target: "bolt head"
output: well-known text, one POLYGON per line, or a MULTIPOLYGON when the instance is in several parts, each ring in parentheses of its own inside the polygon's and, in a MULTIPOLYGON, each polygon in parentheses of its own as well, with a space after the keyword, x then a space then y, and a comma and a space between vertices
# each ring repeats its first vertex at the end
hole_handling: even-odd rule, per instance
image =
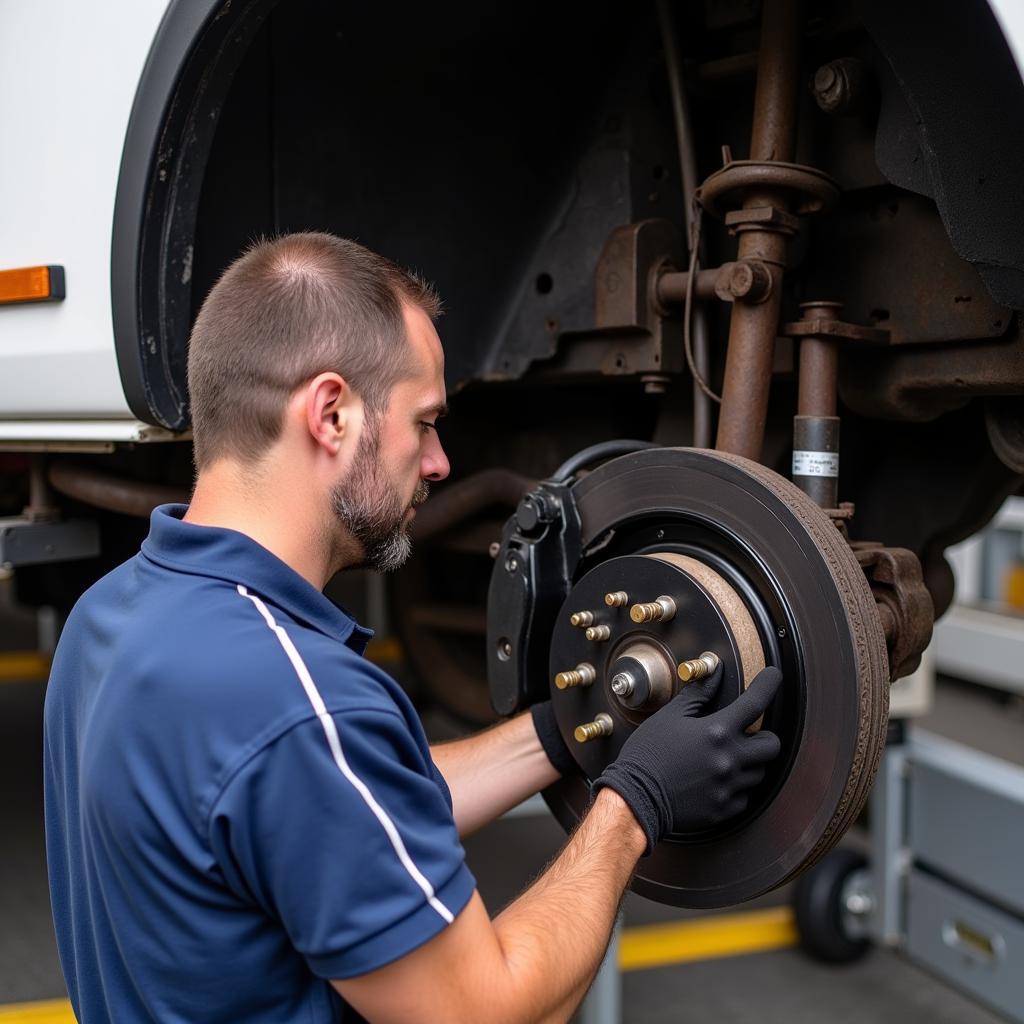
POLYGON ((837 84, 838 76, 836 69, 830 64, 825 64, 817 69, 814 78, 813 85, 816 92, 821 93, 825 92, 832 88, 837 84))
POLYGON ((732 265, 728 283, 730 292, 737 298, 745 297, 752 289, 754 282, 754 273, 750 266, 740 261, 732 265))
POLYGON ((633 691, 635 687, 635 681, 632 675, 627 672, 619 672, 612 677, 611 684, 611 688, 614 694, 619 697, 629 696, 633 691))

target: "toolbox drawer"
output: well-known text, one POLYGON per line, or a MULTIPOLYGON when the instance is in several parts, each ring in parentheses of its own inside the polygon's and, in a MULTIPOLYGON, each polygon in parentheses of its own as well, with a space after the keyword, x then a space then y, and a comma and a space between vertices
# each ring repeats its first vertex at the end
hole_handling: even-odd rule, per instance
POLYGON ((907 914, 907 955, 1016 1021, 1024 1021, 1024 921, 931 876, 914 869, 909 876, 907 914))
POLYGON ((968 881, 975 891, 1011 909, 1014 914, 1024 914, 1024 872, 1020 869, 1024 848, 1024 770, 948 741, 932 737, 915 745, 911 769, 911 778, 909 835, 914 858, 948 879, 968 881))

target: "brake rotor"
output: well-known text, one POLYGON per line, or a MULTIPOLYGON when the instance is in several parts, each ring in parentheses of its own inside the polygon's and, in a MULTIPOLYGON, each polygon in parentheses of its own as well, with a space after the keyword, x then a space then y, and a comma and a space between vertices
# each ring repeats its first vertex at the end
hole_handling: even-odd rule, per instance
POLYGON ((591 782, 616 755, 633 730, 684 685, 678 666, 711 651, 724 665, 714 709, 730 703, 766 663, 781 668, 784 683, 764 717, 764 726, 779 734, 783 749, 741 816, 715 829, 666 837, 639 865, 632 888, 661 902, 699 908, 722 907, 756 897, 786 882, 827 852, 861 811, 884 745, 889 697, 886 647, 872 593, 853 553, 825 513, 789 482, 759 464, 718 452, 657 448, 609 461, 572 486, 580 522, 582 555, 550 637, 551 694, 559 727, 580 769, 544 792, 546 801, 563 825, 570 830, 587 810, 591 782))

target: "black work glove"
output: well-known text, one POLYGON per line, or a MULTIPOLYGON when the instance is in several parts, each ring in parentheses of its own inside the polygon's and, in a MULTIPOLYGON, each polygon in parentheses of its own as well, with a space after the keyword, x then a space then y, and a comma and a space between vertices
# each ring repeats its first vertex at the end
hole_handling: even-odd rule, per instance
POLYGON ((746 807, 748 789, 762 780, 766 763, 778 755, 781 743, 775 734, 764 730, 751 735, 744 730, 758 719, 773 699, 783 676, 774 666, 763 669, 733 704, 705 717, 694 717, 716 693, 722 673, 721 665, 707 680, 686 686, 672 701, 640 725, 625 742, 619 755, 593 784, 594 792, 608 785, 623 797, 647 835, 647 854, 666 833, 700 830, 715 825, 741 812, 746 807))
POLYGON ((564 741, 555 718, 552 702, 548 700, 530 706, 531 713, 535 730, 541 745, 554 768, 563 775, 577 770, 576 762, 564 741))

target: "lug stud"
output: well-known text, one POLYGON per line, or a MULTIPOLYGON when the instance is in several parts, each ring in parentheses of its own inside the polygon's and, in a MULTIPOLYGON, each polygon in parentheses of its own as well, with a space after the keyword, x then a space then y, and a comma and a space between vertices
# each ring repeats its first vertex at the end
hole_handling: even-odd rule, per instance
POLYGON ((623 591, 617 591, 606 594, 604 599, 607 606, 612 607, 623 607, 628 603, 629 599, 627 592, 623 591))
POLYGON ((604 712, 600 712, 594 720, 577 726, 574 732, 574 736, 577 742, 585 743, 598 738, 610 735, 613 729, 613 722, 611 716, 604 712))
POLYGON ((640 624, 657 621, 669 621, 676 615, 676 603, 671 597, 662 595, 653 602, 636 604, 630 609, 630 615, 633 622, 640 624))
POLYGON ((579 686, 590 686, 596 679, 596 671, 590 663, 581 663, 573 670, 564 671, 557 673, 554 680, 557 688, 561 690, 579 686))
POLYGON ((573 613, 570 617, 570 624, 576 627, 587 627, 593 624, 594 620, 594 614, 590 611, 580 611, 573 613))
POLYGON ((720 662, 719 656, 712 652, 703 652, 698 658, 684 661, 680 663, 677 670, 679 678, 684 682, 697 681, 710 675, 716 670, 720 662))
POLYGON ((585 634, 586 639, 590 641, 605 641, 609 639, 610 635, 610 628, 606 625, 592 626, 586 629, 585 634))

